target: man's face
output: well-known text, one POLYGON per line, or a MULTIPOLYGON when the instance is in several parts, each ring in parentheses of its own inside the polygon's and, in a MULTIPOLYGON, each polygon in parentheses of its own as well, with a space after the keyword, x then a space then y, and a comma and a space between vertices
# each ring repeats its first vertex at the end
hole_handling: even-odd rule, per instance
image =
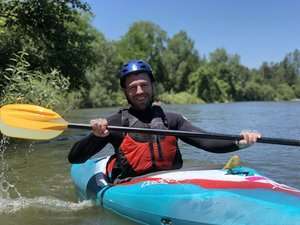
POLYGON ((140 73, 138 74, 133 74, 128 76, 125 81, 125 87, 124 91, 128 101, 135 109, 140 110, 144 110, 152 104, 153 94, 152 83, 149 76, 145 73, 140 73))

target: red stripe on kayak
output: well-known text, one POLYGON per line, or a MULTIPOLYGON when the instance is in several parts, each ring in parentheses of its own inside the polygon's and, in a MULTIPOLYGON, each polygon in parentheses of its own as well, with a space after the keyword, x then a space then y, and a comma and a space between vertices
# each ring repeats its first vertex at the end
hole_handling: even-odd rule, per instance
POLYGON ((295 189, 287 186, 276 183, 270 183, 258 182, 258 180, 269 181, 262 177, 259 179, 240 181, 233 181, 219 180, 197 179, 174 180, 168 179, 157 178, 149 177, 142 177, 140 178, 136 178, 128 182, 122 183, 117 185, 128 185, 135 184, 143 182, 152 182, 155 184, 190 184, 197 185, 203 188, 210 189, 269 189, 273 191, 288 193, 294 195, 300 196, 300 190, 295 189))

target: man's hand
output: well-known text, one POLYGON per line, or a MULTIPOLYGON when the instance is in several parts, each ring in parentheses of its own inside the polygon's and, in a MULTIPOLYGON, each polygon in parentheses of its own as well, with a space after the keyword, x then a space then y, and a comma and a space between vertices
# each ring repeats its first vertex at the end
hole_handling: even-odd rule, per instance
POLYGON ((95 136, 101 137, 105 137, 109 135, 109 132, 107 128, 108 124, 107 120, 106 119, 98 118, 100 119, 95 119, 90 121, 90 123, 92 127, 92 131, 95 136))
POLYGON ((256 143, 256 142, 258 138, 261 138, 261 134, 259 132, 253 131, 242 131, 240 135, 244 138, 242 139, 238 142, 238 145, 250 145, 256 143))

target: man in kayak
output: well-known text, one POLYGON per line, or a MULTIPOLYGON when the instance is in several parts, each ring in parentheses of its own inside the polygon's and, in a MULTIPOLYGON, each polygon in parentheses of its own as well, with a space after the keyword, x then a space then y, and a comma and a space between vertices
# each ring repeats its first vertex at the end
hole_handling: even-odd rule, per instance
MULTIPOLYGON (((156 171, 165 170, 177 169, 182 167, 182 158, 178 147, 177 138, 173 136, 165 136, 125 133, 114 131, 108 131, 107 125, 118 126, 123 126, 140 128, 163 129, 200 132, 205 133, 205 131, 192 125, 188 120, 181 115, 173 112, 165 112, 160 106, 153 104, 154 100, 154 88, 155 80, 150 65, 142 60, 131 60, 123 65, 120 72, 120 84, 130 106, 128 109, 122 109, 107 118, 102 118, 91 120, 92 130, 91 134, 74 144, 68 156, 70 163, 82 163, 101 150, 109 143, 114 147, 115 154, 110 159, 107 166, 107 174, 109 181, 113 182, 117 177, 118 180, 130 177, 134 177, 156 171)), ((218 140, 187 137, 178 137, 184 142, 207 151, 217 153, 225 153, 235 151, 253 144, 261 135, 256 132, 241 132, 243 139, 239 141, 218 140)))

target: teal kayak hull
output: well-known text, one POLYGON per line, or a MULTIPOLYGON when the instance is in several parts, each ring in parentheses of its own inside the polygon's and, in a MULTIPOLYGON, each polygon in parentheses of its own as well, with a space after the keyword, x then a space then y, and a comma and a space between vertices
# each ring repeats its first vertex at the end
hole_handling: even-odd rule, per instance
POLYGON ((209 225, 300 225, 300 191, 296 189, 275 182, 265 177, 258 174, 253 170, 245 167, 238 167, 231 170, 189 170, 167 171, 136 178, 124 183, 113 185, 105 183, 105 167, 107 158, 89 160, 83 164, 72 164, 71 175, 79 194, 82 199, 93 199, 96 205, 103 207, 141 224, 169 224, 192 225, 196 224, 209 225))

